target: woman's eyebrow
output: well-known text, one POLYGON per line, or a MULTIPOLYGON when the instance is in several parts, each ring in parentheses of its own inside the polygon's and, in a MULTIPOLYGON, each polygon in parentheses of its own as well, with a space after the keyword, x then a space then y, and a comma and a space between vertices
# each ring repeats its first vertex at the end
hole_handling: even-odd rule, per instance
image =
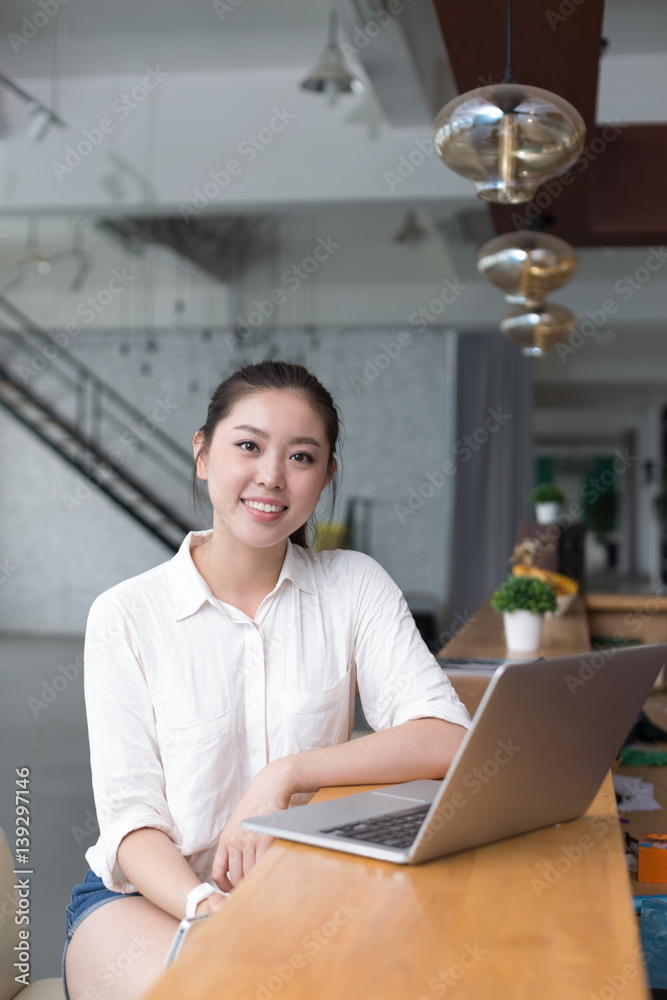
MULTIPOLYGON (((250 425, 239 425, 233 428, 235 430, 240 430, 252 433, 262 438, 266 439, 270 436, 266 432, 250 425)), ((303 444, 308 444, 316 447, 321 448, 321 444, 313 438, 304 436, 294 438, 290 441, 290 445, 303 444)))

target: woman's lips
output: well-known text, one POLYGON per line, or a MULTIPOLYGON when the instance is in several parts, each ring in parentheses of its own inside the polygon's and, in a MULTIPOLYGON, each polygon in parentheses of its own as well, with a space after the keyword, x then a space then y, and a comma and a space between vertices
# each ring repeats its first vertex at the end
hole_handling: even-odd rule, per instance
POLYGON ((255 518, 262 521, 272 521, 276 520, 286 512, 287 508, 285 505, 277 504, 264 501, 255 501, 242 498, 241 501, 245 509, 255 518), (275 511, 264 509, 259 508, 278 507, 279 509, 275 511))

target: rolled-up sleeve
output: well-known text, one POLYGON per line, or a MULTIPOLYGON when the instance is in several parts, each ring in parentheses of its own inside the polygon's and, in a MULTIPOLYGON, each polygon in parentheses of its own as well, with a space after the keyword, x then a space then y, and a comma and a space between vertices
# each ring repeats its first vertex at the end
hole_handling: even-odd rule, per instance
POLYGON ((360 553, 354 553, 350 582, 355 611, 355 658, 360 696, 366 719, 376 732, 421 717, 435 717, 469 728, 471 724, 470 715, 420 635, 403 594, 385 570, 374 560, 360 553))
POLYGON ((118 863, 117 853, 121 840, 132 830, 147 827, 159 829, 175 840, 175 830, 165 796, 165 780, 158 747, 153 709, 136 639, 126 615, 111 597, 103 595, 92 604, 87 623, 84 652, 84 679, 94 796, 100 832, 99 841, 85 854, 89 865, 103 880, 107 888, 120 892, 134 892, 134 886, 127 880, 118 863))

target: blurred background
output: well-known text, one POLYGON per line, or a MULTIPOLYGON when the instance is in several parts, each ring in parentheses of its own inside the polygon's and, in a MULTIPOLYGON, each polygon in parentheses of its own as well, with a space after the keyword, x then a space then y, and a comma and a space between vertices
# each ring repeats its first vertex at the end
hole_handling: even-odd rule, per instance
POLYGON ((543 189, 534 204, 493 210, 432 151, 431 130, 436 112, 457 93, 504 77, 505 5, 366 0, 217 0, 186 4, 170 0, 6 0, 0 12, 0 642, 3 654, 0 738, 0 823, 13 825, 14 768, 32 767, 34 976, 58 974, 65 905, 96 833, 88 767, 80 656, 88 607, 100 592, 171 557, 188 530, 207 526, 190 505, 191 443, 216 384, 243 364, 276 357, 306 364, 331 391, 343 414, 341 497, 334 519, 348 524, 349 544, 368 552, 394 577, 437 650, 505 576, 519 521, 533 517, 528 495, 538 481, 558 485, 586 527, 582 571, 588 588, 636 588, 662 595, 665 561, 659 503, 667 460, 667 207, 656 194, 656 173, 667 152, 667 11, 661 0, 588 0, 583 6, 516 1, 514 59, 516 79, 555 90, 577 105, 589 126, 586 157, 573 169, 576 184, 543 189), (580 264, 573 280, 553 296, 588 326, 547 357, 527 358, 498 329, 507 305, 475 268, 478 248, 495 235, 535 222, 574 245, 580 264), (336 37, 356 87, 336 97, 299 87, 321 58, 333 9, 337 16, 336 37))

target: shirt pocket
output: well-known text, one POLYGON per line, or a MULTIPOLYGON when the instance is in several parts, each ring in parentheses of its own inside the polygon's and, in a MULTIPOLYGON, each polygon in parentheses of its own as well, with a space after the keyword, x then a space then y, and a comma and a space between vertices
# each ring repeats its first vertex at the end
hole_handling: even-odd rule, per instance
POLYGON ((352 674, 348 673, 333 687, 319 692, 283 692, 283 750, 284 754, 331 746, 348 740, 353 725, 353 704, 351 692, 352 674))
POLYGON ((232 708, 216 718, 185 727, 156 727, 165 780, 165 795, 180 842, 182 853, 187 855, 209 847, 221 831, 225 821, 240 799, 240 784, 238 746, 236 727, 236 710, 232 708))

